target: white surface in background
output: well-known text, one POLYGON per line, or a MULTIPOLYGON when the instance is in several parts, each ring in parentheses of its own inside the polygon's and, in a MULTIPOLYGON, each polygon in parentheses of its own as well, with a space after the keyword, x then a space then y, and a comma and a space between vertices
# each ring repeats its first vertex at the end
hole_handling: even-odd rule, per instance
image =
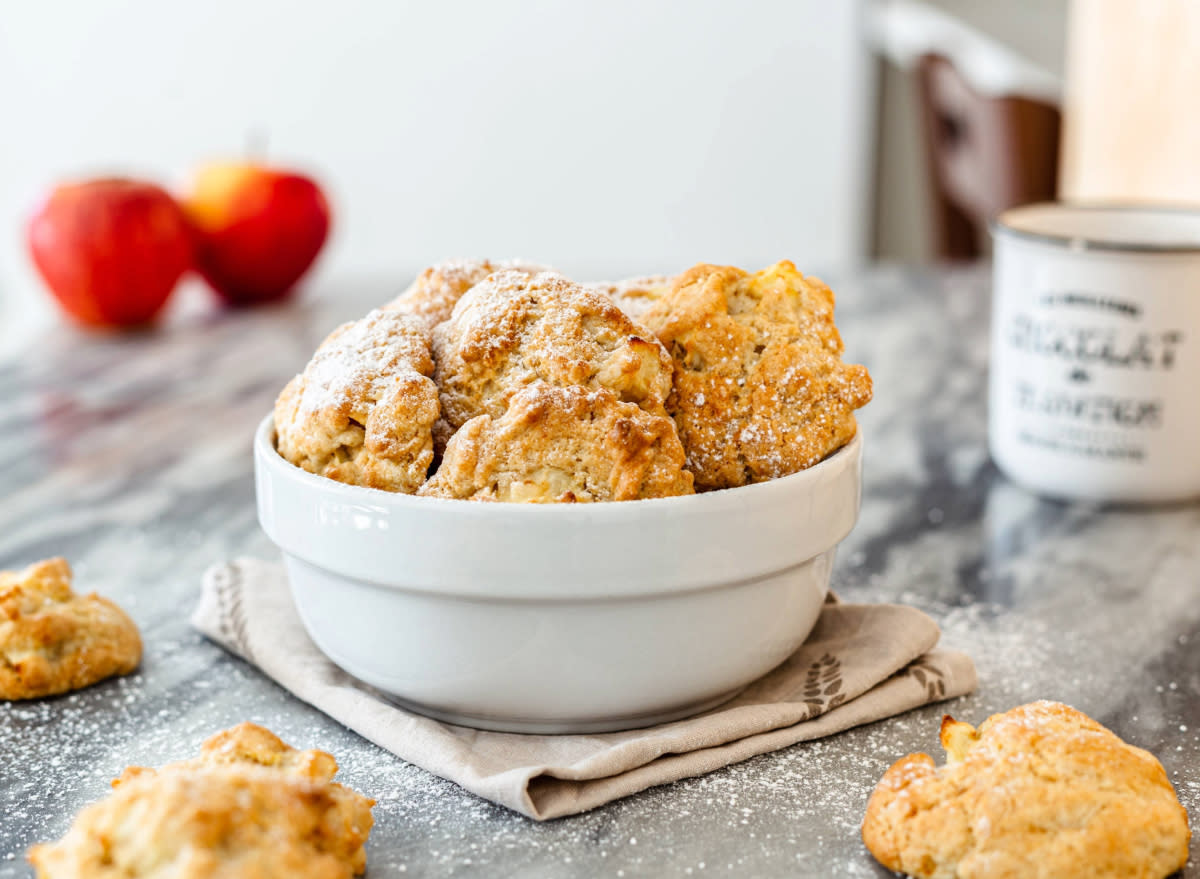
POLYGON ((401 278, 438 259, 459 255, 528 256, 582 277, 680 268, 700 259, 758 265, 789 256, 804 268, 854 263, 866 253, 871 137, 869 60, 858 30, 859 0, 764 0, 755 3, 691 2, 396 2, 361 0, 335 4, 273 0, 218 0, 189 4, 136 0, 11 4, 0 28, 0 155, 0 304, 1 338, 48 308, 22 250, 24 219, 39 197, 60 178, 125 171, 179 184, 204 157, 241 155, 251 140, 266 140, 270 159, 311 167, 326 182, 336 209, 334 237, 320 267, 324 279, 385 273, 401 278))
POLYGON ((1057 105, 1061 101, 1062 79, 1037 65, 1007 46, 949 14, 917 0, 876 0, 868 7, 867 32, 873 44, 891 61, 903 69, 911 69, 924 54, 936 54, 946 57, 978 93, 995 97, 1018 96, 1041 100, 1057 105))

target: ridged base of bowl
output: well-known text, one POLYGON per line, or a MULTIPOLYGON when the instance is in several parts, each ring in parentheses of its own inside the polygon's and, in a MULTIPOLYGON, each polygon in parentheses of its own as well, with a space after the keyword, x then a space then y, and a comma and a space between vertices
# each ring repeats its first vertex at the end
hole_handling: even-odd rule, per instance
POLYGON ((666 711, 615 718, 611 717, 557 721, 481 716, 445 711, 384 694, 387 699, 402 708, 440 721, 481 730, 527 734, 590 734, 638 729, 688 718, 715 708, 736 697, 746 687, 740 687, 713 698, 666 711))
POLYGON ((296 610, 315 645, 339 668, 399 706, 436 719, 480 729, 540 734, 591 733, 646 727, 702 712, 726 701, 784 661, 799 647, 818 619, 835 553, 832 549, 793 568, 759 579, 702 590, 611 601, 491 601, 429 594, 363 582, 324 571, 285 554, 296 610))

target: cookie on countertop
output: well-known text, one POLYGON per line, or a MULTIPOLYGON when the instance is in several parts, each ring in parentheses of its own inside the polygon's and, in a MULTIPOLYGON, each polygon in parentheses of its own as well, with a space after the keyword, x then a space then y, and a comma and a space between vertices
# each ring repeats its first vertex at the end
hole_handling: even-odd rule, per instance
POLYGON ((842 362, 843 344, 834 322, 834 295, 824 283, 804 276, 787 260, 752 275, 735 267, 697 265, 675 279, 669 291, 642 316, 674 358, 674 385, 667 408, 677 424, 698 488, 727 488, 785 476, 813 465, 851 440, 857 429, 853 412, 871 400, 872 384, 866 368, 842 362))
POLYGON ((541 380, 552 385, 609 389, 623 402, 631 402, 654 414, 661 414, 671 386, 672 367, 670 355, 648 330, 634 323, 607 297, 548 271, 535 275, 509 271, 493 274, 469 290, 458 302, 450 319, 433 330, 435 378, 440 390, 445 437, 477 415, 502 416, 513 394, 541 380))
MULTIPOLYGON (((202 743, 199 755, 195 758, 170 764, 164 769, 179 768, 197 768, 219 766, 257 766, 278 769, 289 775, 322 783, 330 781, 338 770, 336 760, 328 753, 317 750, 300 750, 286 744, 268 729, 252 723, 245 722, 214 735, 202 743)), ((114 783, 114 787, 137 775, 156 771, 139 767, 129 767, 114 783)))
POLYGON ((141 660, 142 642, 136 625, 116 604, 95 594, 77 595, 72 590, 72 569, 63 558, 53 558, 32 564, 21 571, 0 571, 0 700, 30 699, 59 694, 86 687, 110 677, 134 672, 141 660))
POLYGON ((426 496, 512 502, 576 502, 632 500, 692 493, 692 475, 685 470, 685 454, 669 417, 648 413, 633 403, 621 402, 610 390, 575 386, 557 387, 539 382, 514 394, 505 412, 497 417, 486 414, 471 419, 452 436, 436 475, 418 492, 426 496))
POLYGON ((332 780, 338 766, 332 756, 322 751, 293 749, 263 727, 245 722, 206 741, 199 757, 155 769, 130 767, 114 783, 115 791, 103 800, 81 810, 67 834, 57 842, 35 846, 28 855, 40 879, 128 879, 169 876, 178 879, 258 879, 281 876, 303 879, 347 879, 366 870, 365 842, 372 827, 371 800, 332 780))
POLYGON ((403 311, 417 316, 431 329, 449 318, 458 300, 473 286, 497 271, 519 271, 529 274, 547 271, 546 267, 518 259, 493 261, 486 259, 452 259, 427 267, 406 290, 382 308, 389 311, 403 311))
POLYGON ((640 322, 647 311, 669 291, 674 278, 663 275, 649 275, 636 277, 618 281, 609 281, 591 282, 584 285, 611 298, 624 313, 636 322, 640 322))
POLYGON ((401 312, 376 310, 359 320, 340 326, 321 344, 302 373, 296 376, 281 392, 275 404, 276 447, 282 457, 305 470, 340 482, 412 494, 426 479, 433 459, 432 427, 439 415, 438 394, 432 376, 431 341, 428 329, 419 318, 401 312))
POLYGON ((977 729, 946 716, 940 737, 947 754, 947 765, 938 768, 927 754, 914 754, 900 760, 883 775, 868 804, 861 834, 867 847, 886 868, 926 879, 1162 879, 1187 864, 1190 837, 1187 816, 1158 760, 1150 752, 1131 746, 1083 713, 1060 703, 1040 701, 990 717, 977 729))

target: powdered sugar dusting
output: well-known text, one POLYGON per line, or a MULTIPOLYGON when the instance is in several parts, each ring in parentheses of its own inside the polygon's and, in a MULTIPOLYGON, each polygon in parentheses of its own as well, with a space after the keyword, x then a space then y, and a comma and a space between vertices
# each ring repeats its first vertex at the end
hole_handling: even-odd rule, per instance
POLYGON ((454 258, 436 264, 426 271, 437 274, 450 283, 467 282, 472 285, 488 275, 496 272, 513 270, 528 274, 554 270, 547 266, 533 261, 517 258, 494 260, 483 258, 454 258))
POLYGON ((542 271, 532 275, 522 271, 509 269, 492 273, 474 286, 458 301, 452 316, 454 320, 480 327, 483 333, 485 325, 495 327, 498 336, 500 317, 514 298, 525 296, 546 298, 547 306, 540 312, 549 318, 554 318, 561 309, 597 311, 612 304, 595 291, 571 281, 555 271, 542 271))
POLYGON ((497 271, 517 271, 528 275, 550 270, 539 264, 519 259, 498 260, 473 258, 448 260, 429 267, 399 296, 385 306, 385 310, 396 310, 412 314, 424 321, 430 329, 449 318, 456 303, 471 287, 497 271))
POLYGON ((481 413, 501 417, 512 394, 540 380, 559 386, 607 387, 623 401, 636 403, 649 411, 661 412, 671 386, 672 366, 668 353, 656 339, 629 319, 606 297, 550 271, 531 276, 518 271, 495 272, 466 293, 457 303, 450 319, 434 330, 437 383, 440 387, 444 421, 455 428, 481 413))
POLYGON ((432 374, 429 336, 423 325, 404 313, 375 310, 360 320, 341 326, 318 348, 304 373, 299 411, 309 413, 343 405, 347 400, 378 399, 397 374, 414 372, 427 376, 432 374))

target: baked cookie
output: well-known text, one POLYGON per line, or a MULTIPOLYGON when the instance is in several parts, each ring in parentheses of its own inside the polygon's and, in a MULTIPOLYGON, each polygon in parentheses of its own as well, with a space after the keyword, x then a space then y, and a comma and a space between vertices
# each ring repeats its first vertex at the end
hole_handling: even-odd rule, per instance
MULTIPOLYGON (((217 766, 258 766, 277 769, 290 775, 320 783, 330 782, 338 770, 336 760, 328 753, 317 750, 300 750, 286 744, 268 729, 248 721, 214 735, 202 743, 199 755, 193 759, 169 764, 163 769, 212 767, 217 766)), ((135 776, 157 771, 140 767, 129 767, 113 784, 117 786, 135 776)))
POLYGON ((0 571, 0 700, 32 699, 84 688, 112 676, 130 673, 138 667, 142 652, 142 643, 136 625, 116 604, 95 594, 77 596, 71 589, 72 574, 69 564, 60 557, 38 562, 19 572, 0 571))
POLYGON ((811 466, 849 441, 857 431, 853 411, 869 402, 873 389, 865 367, 842 363, 842 342, 834 322, 834 295, 822 282, 801 275, 790 262, 783 261, 753 275, 732 267, 698 265, 676 278, 668 292, 644 314, 643 322, 657 334, 674 358, 674 386, 667 408, 677 424, 698 489, 725 488, 777 478, 811 466))
POLYGON ((663 275, 637 277, 619 281, 605 281, 588 283, 585 286, 610 297, 624 313, 636 322, 640 322, 647 311, 669 291, 673 279, 663 275))
POLYGON ((347 879, 366 870, 364 844, 371 829, 373 801, 332 780, 338 765, 328 753, 292 749, 264 728, 245 723, 206 741, 198 758, 166 766, 159 770, 132 767, 113 783, 116 790, 105 799, 80 811, 68 833, 58 842, 35 846, 28 855, 41 879, 136 879, 140 877, 173 877, 177 879, 255 879, 284 876, 306 879, 347 879))
POLYGON ((359 320, 340 326, 321 344, 302 374, 295 377, 281 392, 274 407, 277 448, 281 456, 304 470, 346 483, 411 494, 424 482, 433 459, 432 427, 439 414, 437 389, 433 382, 429 332, 421 320, 405 313, 376 310, 359 320))
POLYGON ((664 415, 650 414, 632 403, 621 402, 612 391, 575 386, 559 387, 540 382, 513 394, 506 411, 498 417, 486 414, 470 419, 450 440, 436 475, 419 491, 424 496, 514 502, 578 502, 631 500, 693 493, 691 474, 684 469, 685 456, 672 422, 664 415))
POLYGON ((507 270, 520 271, 531 274, 546 271, 546 267, 518 260, 457 259, 445 261, 425 269, 405 291, 382 308, 386 310, 404 311, 421 318, 430 329, 449 318, 456 303, 470 288, 495 272, 507 270))
POLYGON ((1162 879, 1187 864, 1190 835, 1186 815, 1159 761, 1149 752, 1129 745, 1085 715, 1065 705, 1042 700, 988 718, 977 730, 948 716, 942 722, 941 737, 948 764, 938 769, 927 754, 913 754, 897 762, 883 775, 868 804, 861 834, 868 848, 886 868, 927 879, 1162 879))
POLYGON ((508 270, 490 275, 460 298, 450 319, 434 329, 433 342, 445 437, 475 416, 486 414, 499 419, 514 394, 539 381, 562 387, 573 385, 611 390, 622 402, 631 402, 652 413, 661 414, 671 386, 672 363, 669 354, 648 331, 632 322, 608 297, 549 272, 533 275, 508 270))

